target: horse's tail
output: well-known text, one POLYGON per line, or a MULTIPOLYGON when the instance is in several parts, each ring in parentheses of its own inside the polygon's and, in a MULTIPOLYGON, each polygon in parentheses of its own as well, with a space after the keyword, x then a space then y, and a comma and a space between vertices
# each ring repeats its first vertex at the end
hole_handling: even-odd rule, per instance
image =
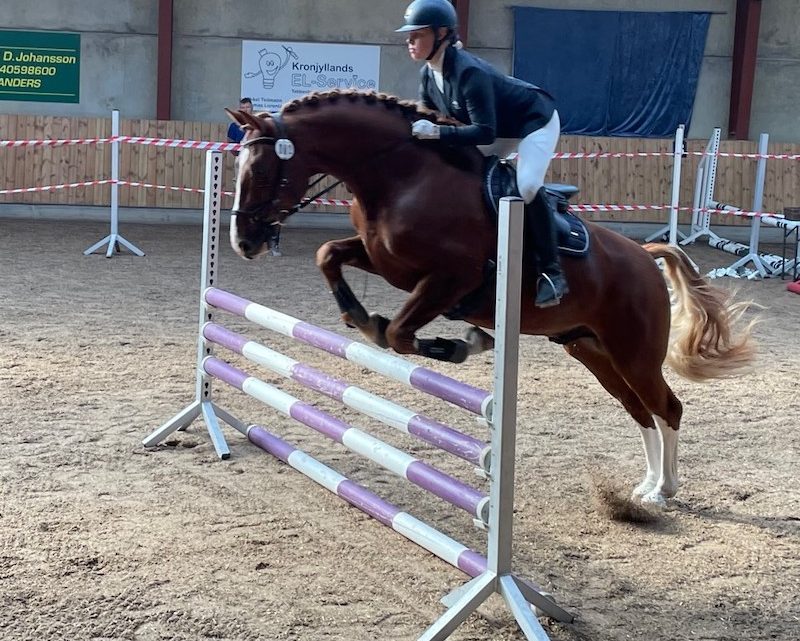
POLYGON ((740 375, 751 369, 755 358, 755 348, 752 337, 752 329, 757 320, 752 321, 745 327, 737 331, 733 327, 751 305, 750 301, 734 303, 730 294, 719 288, 710 285, 706 279, 699 275, 685 253, 679 248, 661 244, 647 244, 643 247, 655 259, 662 258, 665 263, 665 277, 672 288, 671 330, 670 343, 665 361, 676 373, 690 380, 698 381, 740 375))

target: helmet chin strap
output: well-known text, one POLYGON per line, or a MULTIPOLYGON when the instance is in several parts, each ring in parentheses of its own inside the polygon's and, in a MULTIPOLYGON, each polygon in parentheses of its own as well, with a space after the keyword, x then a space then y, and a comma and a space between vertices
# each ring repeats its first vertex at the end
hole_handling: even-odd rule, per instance
MULTIPOLYGON (((451 36, 452 30, 448 29, 448 30, 444 37, 436 39, 430 54, 426 57, 425 61, 430 61, 437 53, 441 47, 444 42, 451 36)), ((436 33, 437 29, 434 29, 434 33, 436 33)))

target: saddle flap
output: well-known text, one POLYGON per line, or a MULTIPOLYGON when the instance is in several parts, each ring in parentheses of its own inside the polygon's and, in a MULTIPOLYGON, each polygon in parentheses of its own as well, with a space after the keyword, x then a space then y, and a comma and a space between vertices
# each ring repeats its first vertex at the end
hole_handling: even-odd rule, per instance
MULTIPOLYGON (((569 199, 580 191, 576 186, 548 182, 544 187, 553 206, 560 253, 576 256, 586 256, 589 248, 589 235, 582 220, 569 211, 569 199)), ((495 221, 499 214, 499 200, 506 196, 521 197, 517 185, 517 173, 515 168, 510 162, 495 156, 485 157, 483 189, 485 202, 495 221)))

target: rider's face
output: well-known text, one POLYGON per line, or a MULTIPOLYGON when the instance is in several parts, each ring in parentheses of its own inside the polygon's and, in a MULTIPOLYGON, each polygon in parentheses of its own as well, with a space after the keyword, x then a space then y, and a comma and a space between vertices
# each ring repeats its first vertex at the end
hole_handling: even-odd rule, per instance
POLYGON ((249 113, 253 113, 253 106, 251 102, 242 102, 244 103, 240 103, 240 107, 239 107, 241 111, 249 113))
POLYGON ((425 61, 433 49, 435 39, 433 29, 427 27, 418 30, 409 32, 406 39, 409 54, 412 59, 416 61, 425 61))

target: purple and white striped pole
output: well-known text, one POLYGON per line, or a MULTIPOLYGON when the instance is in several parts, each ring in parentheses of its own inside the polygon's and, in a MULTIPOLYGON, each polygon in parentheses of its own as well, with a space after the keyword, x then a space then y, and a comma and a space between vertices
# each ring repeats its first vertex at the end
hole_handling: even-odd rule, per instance
POLYGON ((487 561, 483 556, 412 516, 310 456, 306 453, 276 436, 263 427, 254 425, 248 428, 246 434, 249 440, 260 448, 283 461, 298 471, 381 523, 391 528, 429 552, 442 559, 474 578, 486 571, 487 561))
POLYGON ((488 444, 458 431, 453 428, 336 378, 258 343, 215 323, 206 323, 201 332, 208 341, 224 347, 273 372, 292 379, 304 386, 324 394, 364 414, 422 440, 472 463, 489 473, 491 448, 488 444))
POLYGON ((392 446, 274 387, 215 357, 209 357, 203 360, 203 371, 228 384, 337 442, 451 504, 466 511, 483 524, 489 523, 489 497, 485 494, 392 446))
POLYGON ((400 382, 447 401, 490 420, 492 408, 492 394, 410 362, 386 352, 346 338, 334 333, 258 304, 217 288, 211 287, 205 291, 204 300, 210 305, 249 320, 259 325, 358 364, 400 382))

